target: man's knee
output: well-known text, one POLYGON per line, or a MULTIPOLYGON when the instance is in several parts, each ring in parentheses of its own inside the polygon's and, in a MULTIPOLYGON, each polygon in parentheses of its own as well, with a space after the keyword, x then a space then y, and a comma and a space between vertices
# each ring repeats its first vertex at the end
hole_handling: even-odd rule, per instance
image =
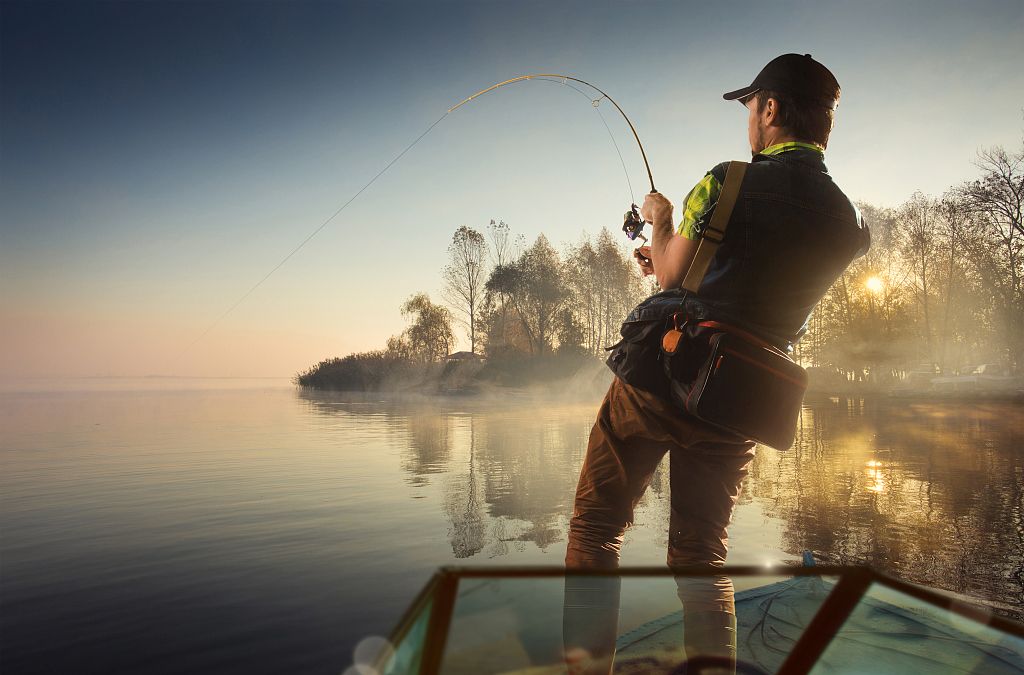
POLYGON ((703 528, 684 525, 672 527, 669 533, 668 557, 667 562, 670 567, 709 566, 721 566, 725 564, 728 550, 728 539, 726 530, 722 528, 703 528))
POLYGON ((569 568, 604 569, 617 568, 625 530, 629 524, 626 518, 607 511, 578 511, 570 521, 569 534, 565 564, 569 568))

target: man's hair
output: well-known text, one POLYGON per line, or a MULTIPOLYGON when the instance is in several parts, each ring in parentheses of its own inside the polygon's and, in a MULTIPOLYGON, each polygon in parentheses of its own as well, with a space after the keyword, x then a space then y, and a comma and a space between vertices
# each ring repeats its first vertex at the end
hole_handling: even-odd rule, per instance
POLYGON ((834 110, 812 101, 785 93, 763 89, 754 93, 761 110, 770 97, 778 102, 778 118, 780 126, 787 130, 794 138, 815 143, 825 149, 834 121, 834 110))

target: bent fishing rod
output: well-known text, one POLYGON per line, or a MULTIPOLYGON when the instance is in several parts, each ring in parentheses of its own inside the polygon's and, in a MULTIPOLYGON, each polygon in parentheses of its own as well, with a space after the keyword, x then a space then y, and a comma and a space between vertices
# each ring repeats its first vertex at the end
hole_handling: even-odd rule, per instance
MULTIPOLYGON (((573 81, 584 85, 601 94, 599 98, 592 100, 592 104, 596 109, 602 99, 607 99, 621 115, 628 125, 640 150, 647 173, 652 193, 657 192, 654 184, 653 177, 646 154, 634 125, 619 104, 600 88, 587 81, 574 77, 560 74, 542 73, 520 76, 497 83, 470 96, 446 111, 445 116, 462 106, 478 97, 504 86, 523 81, 539 79, 567 82, 573 81)), ((625 212, 623 227, 623 231, 630 240, 640 239, 645 243, 647 239, 642 233, 644 224, 634 200, 629 211, 625 212)))
POLYGON ((632 203, 629 211, 624 214, 623 231, 631 241, 638 239, 645 243, 647 239, 643 234, 644 223, 632 194, 632 187, 624 160, 613 135, 598 107, 602 99, 606 99, 616 108, 628 125, 639 148, 649 181, 652 193, 656 192, 652 174, 646 154, 634 125, 619 104, 606 93, 595 85, 582 79, 562 74, 546 73, 537 73, 512 78, 478 91, 450 108, 400 152, 332 214, 308 235, 278 263, 215 320, 174 359, 172 365, 214 329, 217 325, 240 305, 279 269, 407 153, 454 111, 477 98, 502 87, 520 82, 533 80, 560 83, 569 87, 588 98, 604 124, 619 156, 629 187, 632 203), (600 94, 595 100, 578 88, 567 83, 570 81, 581 84, 600 94))

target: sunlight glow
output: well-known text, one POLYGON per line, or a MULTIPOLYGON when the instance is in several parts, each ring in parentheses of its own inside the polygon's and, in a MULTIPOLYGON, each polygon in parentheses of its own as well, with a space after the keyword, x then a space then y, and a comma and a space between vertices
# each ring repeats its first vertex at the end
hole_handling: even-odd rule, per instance
POLYGON ((884 477, 882 473, 882 462, 875 460, 870 460, 866 462, 866 471, 868 478, 867 490, 873 492, 880 493, 885 490, 885 484, 884 477))
POLYGON ((865 286, 870 293, 880 294, 884 289, 885 285, 883 281, 880 277, 873 275, 866 280, 865 286))

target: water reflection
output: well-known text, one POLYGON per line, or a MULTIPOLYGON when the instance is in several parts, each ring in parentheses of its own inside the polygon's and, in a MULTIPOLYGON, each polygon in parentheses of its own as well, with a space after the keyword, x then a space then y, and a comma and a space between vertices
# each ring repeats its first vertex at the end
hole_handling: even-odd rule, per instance
POLYGON ((403 453, 402 469, 409 475, 409 483, 414 486, 421 486, 426 484, 430 475, 447 471, 450 462, 452 441, 451 434, 451 423, 447 416, 441 416, 425 414, 407 416, 404 421, 408 438, 406 446, 412 451, 403 453))
MULTIPOLYGON (((379 401, 335 395, 300 392, 300 397, 316 412, 325 416, 352 415, 384 420, 387 433, 394 439, 409 486, 423 489, 437 479, 448 527, 448 537, 455 559, 474 557, 496 558, 525 550, 530 543, 543 551, 565 539, 567 518, 595 407, 590 405, 541 407, 529 403, 504 406, 503 410, 454 402, 407 402, 379 401)), ((410 497, 423 497, 422 491, 414 489, 410 497)))
POLYGON ((1024 410, 1011 404, 974 404, 829 400, 814 403, 804 410, 797 444, 787 453, 761 449, 751 475, 747 498, 765 501, 768 514, 784 521, 783 549, 792 553, 808 548, 831 563, 868 562, 906 579, 988 599, 1004 605, 1005 612, 1019 616, 1024 605, 1024 498, 1021 487, 1024 480, 1024 410))
MULTIPOLYGON (((760 448, 744 487, 739 510, 757 505, 765 517, 778 522, 782 539, 775 545, 798 561, 802 550, 812 550, 819 559, 838 564, 869 562, 902 578, 989 599, 1011 615, 1022 616, 1024 605, 1024 410, 1011 404, 920 403, 829 399, 809 402, 803 411, 796 446, 784 452, 760 448)), ((494 406, 472 401, 446 400, 427 402, 347 401, 336 396, 299 393, 312 410, 323 416, 350 415, 382 423, 396 444, 412 497, 421 497, 423 488, 439 489, 453 557, 487 559, 525 552, 530 544, 543 551, 563 542, 578 472, 597 405, 506 403, 494 406)), ((661 489, 667 483, 664 464, 654 479, 636 528, 648 528, 663 542, 669 511, 661 489)), ((744 540, 734 538, 733 547, 743 548, 744 540)))
MULTIPOLYGON (((436 566, 456 561, 526 564, 561 563, 572 496, 597 403, 449 400, 389 402, 254 388, 241 390, 40 392, 0 396, 0 587, 4 672, 287 672, 339 670, 360 638, 386 634, 436 566)), ((752 465, 732 533, 732 562, 798 561, 804 548, 831 562, 870 562, 903 578, 987 598, 1007 613, 1022 618, 1024 412, 1008 405, 917 404, 828 400, 812 402, 804 412, 798 445, 783 454, 762 449, 752 465)), ((665 558, 669 508, 667 472, 656 474, 623 548, 626 564, 660 564, 665 558)), ((623 586, 623 631, 678 608, 673 589, 657 589, 671 610, 647 597, 632 606, 646 615, 627 617, 638 590, 623 586)), ((562 604, 561 586, 550 593, 551 604, 562 604)))

